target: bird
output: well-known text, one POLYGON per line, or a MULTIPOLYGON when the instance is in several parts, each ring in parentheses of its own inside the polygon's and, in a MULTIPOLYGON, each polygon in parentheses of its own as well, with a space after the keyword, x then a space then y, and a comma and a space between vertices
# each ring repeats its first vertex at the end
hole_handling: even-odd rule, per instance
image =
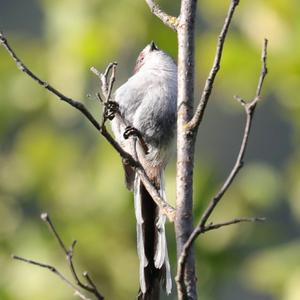
MULTIPOLYGON (((159 49, 152 40, 139 54, 131 77, 114 92, 114 101, 118 107, 120 118, 115 117, 112 121, 112 130, 117 141, 130 155, 136 154, 138 160, 144 169, 148 177, 159 192, 162 198, 166 199, 164 180, 164 171, 172 152, 172 144, 176 130, 177 94, 177 66, 174 60, 165 52, 159 49), (136 137, 135 153, 129 138, 132 135, 136 137)), ((163 287, 167 294, 171 294, 172 280, 165 233, 165 227, 166 217, 155 203, 137 174, 131 166, 123 160, 126 187, 134 193, 134 205, 136 220, 137 242, 137 249, 139 260, 139 300, 158 300, 161 287, 163 287)))

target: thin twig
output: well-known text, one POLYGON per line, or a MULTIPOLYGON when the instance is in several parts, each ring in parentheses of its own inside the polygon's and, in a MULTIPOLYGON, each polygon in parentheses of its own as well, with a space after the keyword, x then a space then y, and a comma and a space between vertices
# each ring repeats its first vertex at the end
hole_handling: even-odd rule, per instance
POLYGON ((83 274, 83 275, 89 283, 91 286, 95 288, 95 291, 97 289, 95 284, 93 280, 91 278, 87 271, 86 270, 83 274))
POLYGON ((222 227, 223 227, 227 226, 244 222, 263 222, 267 219, 263 217, 253 217, 251 218, 236 218, 232 220, 226 222, 214 224, 212 223, 208 225, 201 229, 200 230, 199 234, 205 233, 205 232, 218 229, 222 227))
POLYGON ((76 283, 76 285, 69 280, 53 266, 35 261, 26 259, 18 256, 13 256, 13 258, 48 269, 57 275, 74 290, 76 295, 78 295, 81 299, 88 300, 80 291, 77 286, 87 291, 93 295, 99 300, 103 300, 104 298, 99 291, 93 281, 92 284, 89 276, 83 275, 87 282, 87 285, 80 280, 73 262, 73 258, 74 250, 76 244, 76 240, 73 241, 69 250, 67 248, 65 244, 56 229, 48 214, 46 213, 42 213, 41 218, 48 226, 50 231, 54 236, 65 255, 72 275, 76 283))
POLYGON ((264 41, 262 55, 261 59, 262 63, 262 68, 261 73, 258 84, 256 93, 256 97, 258 98, 260 97, 263 84, 265 78, 268 72, 267 65, 267 52, 268 40, 266 39, 264 39, 264 41))
POLYGON ((84 295, 81 292, 74 284, 70 281, 59 271, 54 267, 50 265, 39 262, 29 259, 24 258, 19 256, 13 255, 12 254, 12 258, 16 260, 17 260, 33 265, 43 268, 47 269, 56 275, 71 288, 75 293, 75 295, 79 296, 81 299, 86 300, 90 300, 90 298, 88 298, 84 295))
MULTIPOLYGON (((107 130, 105 126, 101 126, 99 123, 82 103, 66 96, 57 90, 46 82, 42 80, 29 69, 19 58, 9 44, 7 40, 0 31, 0 43, 6 50, 13 59, 16 64, 18 68, 26 74, 43 87, 56 96, 61 100, 69 104, 81 112, 94 126, 101 134, 119 154, 123 159, 127 160, 130 165, 137 170, 142 174, 141 178, 146 188, 162 211, 168 218, 172 222, 174 221, 175 209, 160 197, 159 192, 155 188, 146 174, 142 167, 130 154, 123 150, 121 146, 117 142, 110 134, 107 130)), ((113 74, 107 88, 107 96, 111 96, 112 87, 114 82, 113 74)), ((108 75, 109 71, 117 64, 112 62, 105 71, 104 75, 108 75)))
MULTIPOLYGON (((232 183, 234 179, 243 165, 243 161, 248 142, 251 127, 256 106, 260 98, 262 86, 266 75, 267 75, 267 50, 268 40, 265 38, 262 51, 262 67, 255 96, 253 100, 249 102, 244 101, 241 97, 237 97, 237 99, 245 109, 246 117, 246 123, 243 137, 241 145, 235 164, 226 180, 217 194, 213 197, 208 206, 204 212, 198 224, 195 228, 190 236, 184 246, 181 254, 178 260, 178 266, 176 280, 178 286, 181 292, 185 295, 186 293, 184 283, 184 273, 186 261, 189 252, 194 242, 199 235, 200 234, 205 231, 207 221, 210 216, 232 183)), ((228 224, 223 224, 221 224, 222 227, 228 224)))
POLYGON ((8 43, 8 42, 4 35, 0 32, 0 43, 7 51, 13 59, 20 70, 25 73, 40 85, 56 96, 61 100, 68 103, 69 104, 78 110, 85 115, 85 116, 93 125, 97 130, 100 130, 100 125, 93 116, 84 105, 80 102, 70 98, 66 96, 59 91, 57 90, 45 81, 42 80, 37 76, 22 62, 8 43))
POLYGON ((62 239, 58 233, 49 216, 46 212, 41 214, 41 219, 48 225, 49 229, 54 236, 58 242, 65 255, 71 271, 71 273, 77 285, 89 292, 95 295, 99 300, 104 298, 100 293, 95 285, 90 286, 89 284, 85 284, 80 280, 74 265, 73 260, 74 249, 77 242, 76 240, 73 241, 71 245, 70 250, 68 250, 62 239))
POLYGON ((178 18, 173 16, 171 16, 164 12, 154 0, 145 0, 150 9, 153 14, 157 17, 166 25, 170 28, 175 31, 177 31, 178 22, 178 18))
MULTIPOLYGON (((49 227, 49 229, 53 234, 58 242, 60 246, 66 255, 68 255, 68 251, 65 245, 60 237, 53 224, 48 214, 46 213, 42 213, 40 217, 49 227)), ((74 245, 74 241, 73 244, 71 245, 74 245)))
POLYGON ((108 86, 107 99, 108 101, 111 97, 112 89, 115 82, 116 65, 116 64, 115 62, 112 69, 112 72, 108 86))
POLYGON ((193 117, 187 126, 187 130, 192 130, 196 133, 199 126, 203 118, 206 106, 209 100, 213 87, 214 81, 218 72, 220 68, 220 64, 222 57, 224 45, 228 31, 229 27, 231 23, 234 12, 239 3, 239 0, 232 0, 230 5, 220 34, 218 40, 214 62, 207 79, 197 107, 195 113, 193 117))

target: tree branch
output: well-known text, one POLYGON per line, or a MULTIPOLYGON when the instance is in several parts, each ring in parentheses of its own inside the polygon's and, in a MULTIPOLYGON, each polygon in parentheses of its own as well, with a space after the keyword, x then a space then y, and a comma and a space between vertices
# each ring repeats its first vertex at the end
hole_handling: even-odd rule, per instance
POLYGON ((166 25, 170 28, 175 31, 177 31, 178 22, 178 18, 173 16, 171 16, 166 13, 160 8, 158 4, 156 4, 154 0, 145 0, 150 9, 153 14, 157 17, 166 25))
MULTIPOLYGON (((99 299, 104 299, 97 289, 98 288, 94 285, 91 286, 82 282, 81 281, 78 276, 73 262, 73 257, 75 246, 77 242, 76 240, 73 241, 69 250, 67 248, 59 235, 52 222, 48 214, 47 213, 43 213, 42 215, 41 213, 41 219, 49 226, 49 230, 51 231, 58 242, 65 255, 71 271, 73 277, 76 282, 77 285, 86 290, 96 295, 98 300, 99 299)), ((85 277, 87 277, 86 274, 85 277)))
POLYGON ((56 96, 61 100, 68 103, 69 104, 78 110, 85 115, 85 116, 93 125, 97 130, 100 130, 100 125, 93 116, 84 105, 80 102, 70 98, 66 96, 57 90, 45 81, 42 80, 37 76, 28 68, 26 66, 19 58, 14 51, 10 46, 5 36, 0 31, 0 43, 7 51, 15 62, 17 66, 19 69, 30 77, 40 85, 56 96))
POLYGON ((13 255, 12 254, 12 258, 16 260, 17 260, 33 265, 43 268, 47 269, 56 275, 74 291, 76 296, 80 297, 80 299, 85 300, 90 300, 92 299, 88 298, 80 292, 80 290, 70 281, 60 272, 54 267, 50 265, 39 262, 29 259, 24 258, 19 256, 13 255))
POLYGON ((196 133, 199 126, 203 118, 206 106, 209 100, 213 87, 214 81, 218 72, 220 68, 220 64, 222 57, 224 45, 228 31, 229 27, 231 23, 234 12, 239 3, 239 0, 231 0, 231 3, 229 7, 225 21, 220 34, 218 40, 214 62, 207 79, 202 93, 200 99, 198 106, 192 119, 187 125, 187 129, 195 132, 196 133))
POLYGON ((212 223, 202 228, 199 233, 200 234, 204 233, 208 231, 219 229, 219 228, 227 226, 244 222, 264 222, 266 219, 263 217, 254 217, 250 218, 236 218, 232 220, 226 222, 214 224, 212 223))
MULTIPOLYGON (((104 115, 102 124, 99 123, 82 103, 64 95, 46 82, 42 80, 29 69, 16 54, 14 50, 12 49, 4 35, 0 31, 0 43, 6 50, 12 58, 20 70, 26 74, 43 87, 60 99, 78 110, 84 115, 119 154, 124 159, 138 172, 146 188, 156 203, 172 223, 175 218, 175 209, 162 198, 157 190, 153 185, 140 163, 133 158, 130 154, 123 150, 123 149, 111 135, 107 130, 105 124, 106 119, 104 115)), ((104 74, 101 74, 101 80, 107 80, 105 94, 106 99, 110 99, 115 77, 114 70, 108 81, 108 78, 110 70, 115 67, 116 63, 112 63, 107 68, 104 74)))
POLYGON ((17 256, 13 255, 12 257, 15 259, 47 269, 55 274, 70 287, 75 291, 75 295, 79 296, 82 300, 91 300, 84 295, 83 295, 79 289, 79 287, 90 293, 95 296, 99 300, 103 300, 104 298, 99 291, 94 283, 91 279, 87 272, 84 272, 83 275, 87 282, 88 283, 84 283, 80 280, 73 262, 73 258, 74 250, 76 244, 76 240, 72 242, 70 249, 68 250, 47 213, 41 214, 41 218, 48 226, 50 231, 54 236, 58 243, 60 247, 63 251, 66 257, 71 273, 76 284, 73 283, 68 279, 60 272, 53 266, 35 261, 17 256))
MULTIPOLYGON (((178 86, 177 109, 177 153, 176 186, 176 216, 175 227, 177 250, 177 260, 180 257, 183 247, 193 230, 193 176, 194 162, 195 136, 191 135, 189 131, 186 130, 186 126, 193 116, 194 88, 194 62, 195 24, 197 4, 197 0, 182 0, 181 5, 178 29, 178 86)), ((192 250, 188 255, 186 266, 188 267, 184 271, 184 280, 186 289, 186 293, 182 293, 181 289, 177 289, 179 300, 187 299, 192 300, 197 299, 197 294, 195 268, 195 260, 192 250)))
MULTIPOLYGON (((256 106, 260 98, 262 86, 266 75, 267 75, 267 67, 266 63, 267 57, 267 46, 268 42, 265 38, 262 51, 262 67, 259 79, 255 97, 253 100, 247 103, 242 98, 236 97, 237 99, 245 109, 246 117, 246 123, 243 137, 240 149, 235 164, 226 180, 221 188, 217 194, 213 197, 208 206, 204 212, 198 224, 188 239, 184 246, 178 261, 178 267, 176 279, 177 284, 184 294, 186 294, 186 290, 184 282, 184 272, 187 258, 193 244, 196 239, 202 232, 207 231, 210 226, 206 227, 206 223, 208 219, 232 183, 234 179, 243 165, 243 161, 248 142, 251 127, 256 106)), ((215 225, 219 227, 233 224, 229 222, 228 224, 215 225)), ((216 229, 212 224, 212 229, 216 229)))

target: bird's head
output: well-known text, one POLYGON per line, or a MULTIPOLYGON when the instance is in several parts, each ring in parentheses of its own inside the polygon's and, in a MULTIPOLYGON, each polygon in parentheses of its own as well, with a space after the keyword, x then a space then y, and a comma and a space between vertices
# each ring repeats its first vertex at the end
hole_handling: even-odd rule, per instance
POLYGON ((135 73, 143 69, 160 69, 165 70, 170 68, 172 69, 176 66, 172 58, 164 52, 158 48, 154 42, 153 41, 145 47, 140 53, 137 59, 136 64, 134 69, 134 73, 135 73))

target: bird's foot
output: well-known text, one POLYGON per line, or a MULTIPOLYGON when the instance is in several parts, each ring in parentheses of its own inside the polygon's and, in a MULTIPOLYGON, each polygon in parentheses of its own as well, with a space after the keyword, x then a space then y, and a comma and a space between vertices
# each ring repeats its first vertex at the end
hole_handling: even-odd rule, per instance
POLYGON ((124 139, 128 139, 130 136, 134 136, 138 137, 141 136, 140 132, 135 128, 131 126, 127 126, 125 129, 125 130, 123 134, 124 139))
POLYGON ((105 104, 106 107, 104 115, 105 118, 111 120, 109 121, 113 120, 117 112, 118 114, 119 110, 119 104, 117 102, 113 101, 107 101, 105 104))
POLYGON ((134 136, 137 137, 143 149, 145 154, 148 154, 149 151, 148 147, 141 134, 137 129, 131 126, 127 126, 123 134, 124 139, 128 139, 130 136, 134 136))

